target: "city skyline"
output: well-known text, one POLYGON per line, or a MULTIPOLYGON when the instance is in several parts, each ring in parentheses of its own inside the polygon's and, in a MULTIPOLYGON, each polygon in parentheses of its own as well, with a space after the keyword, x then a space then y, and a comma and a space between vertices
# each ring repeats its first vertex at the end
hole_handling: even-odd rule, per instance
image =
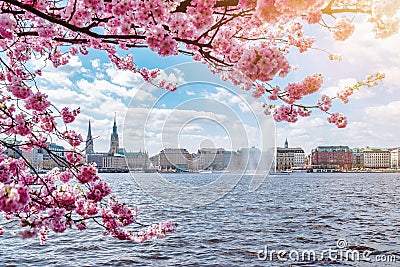
MULTIPOLYGON (((92 136, 92 123, 89 119, 88 124, 87 136, 85 143, 90 145, 86 145, 86 152, 89 146, 89 151, 93 151, 93 153, 110 153, 111 146, 115 146, 115 134, 116 136, 118 145, 120 149, 124 149, 126 147, 120 146, 118 138, 118 129, 116 115, 114 118, 111 134, 111 138, 114 140, 112 145, 109 138, 108 148, 102 151, 93 149, 95 148, 94 140, 92 136)), ((325 144, 315 145, 308 151, 304 150, 303 146, 300 144, 291 145, 290 140, 286 137, 282 145, 276 144, 276 149, 283 148, 299 148, 303 149, 305 154, 307 155, 311 154, 312 150, 318 147, 338 147, 347 146, 351 149, 368 149, 377 148, 396 149, 400 148, 400 145, 391 147, 377 146, 372 146, 366 145, 357 147, 353 147, 345 143, 341 144, 325 144)), ((257 147, 254 146, 244 147, 234 150, 229 150, 224 147, 210 147, 204 146, 194 150, 187 149, 187 147, 164 147, 160 150, 153 154, 149 153, 148 150, 141 148, 136 151, 145 152, 149 154, 150 157, 155 156, 162 150, 167 149, 183 149, 187 150, 191 154, 195 154, 201 149, 217 149, 221 148, 227 151, 239 151, 240 149, 247 148, 257 147)), ((127 152, 134 152, 131 150, 127 150, 127 152)))
MULTIPOLYGON (((283 147, 277 146, 274 151, 262 151, 254 146, 234 151, 230 151, 223 148, 211 148, 205 147, 198 149, 196 153, 189 153, 186 148, 164 148, 158 153, 150 157, 145 150, 137 152, 128 151, 123 147, 119 146, 118 130, 115 116, 110 137, 109 150, 105 152, 96 152, 93 145, 91 121, 89 119, 86 143, 86 162, 95 162, 100 172, 126 172, 130 171, 155 172, 198 172, 203 170, 220 171, 226 170, 230 171, 249 170, 263 168, 260 173, 264 173, 269 170, 269 166, 281 172, 297 170, 307 170, 307 172, 326 172, 373 169, 398 169, 400 165, 399 148, 385 148, 379 147, 351 148, 347 146, 317 146, 313 148, 310 154, 306 154, 301 147, 290 146, 286 138, 283 147)), ((4 151, 7 155, 18 158, 23 154, 38 171, 47 170, 59 166, 61 161, 50 159, 45 150, 36 148, 29 152, 23 151, 16 152, 10 149, 4 151)), ((60 158, 65 158, 65 147, 53 143, 48 143, 49 149, 57 154, 60 158)))
MULTIPOLYGON (((400 132, 400 125, 395 121, 400 115, 400 91, 396 90, 400 85, 397 75, 400 70, 400 58, 397 46, 400 41, 399 33, 384 40, 376 40, 371 37, 372 33, 368 24, 356 19, 357 26, 354 34, 347 43, 336 44, 329 41, 328 33, 317 32, 309 25, 306 30, 319 38, 315 46, 327 47, 332 53, 341 54, 343 59, 339 62, 331 62, 330 68, 335 68, 335 73, 326 68, 328 61, 326 54, 322 52, 316 52, 298 55, 294 54, 290 56, 293 62, 304 67, 291 74, 284 80, 277 79, 272 82, 282 86, 287 82, 302 80, 306 74, 317 72, 324 74, 324 84, 318 94, 305 98, 305 102, 314 103, 324 94, 334 96, 336 92, 374 72, 382 70, 387 76, 377 88, 363 88, 351 96, 349 106, 336 101, 334 111, 343 111, 348 117, 348 126, 344 129, 337 129, 326 121, 326 115, 317 110, 313 110, 313 117, 301 118, 294 124, 283 122, 277 124, 277 144, 283 143, 286 137, 294 144, 301 144, 304 150, 308 152, 316 145, 337 145, 346 144, 352 147, 372 146, 393 147, 398 146, 398 140, 395 133, 400 132), (361 45, 368 40, 369 46, 361 45)), ((117 69, 109 63, 105 54, 91 50, 84 60, 80 57, 71 57, 70 65, 57 68, 47 65, 42 71, 42 76, 37 79, 38 84, 56 105, 70 105, 74 108, 81 107, 81 113, 70 127, 85 136, 89 118, 97 130, 93 135, 99 151, 107 151, 108 145, 109 127, 116 111, 118 119, 117 125, 121 131, 120 141, 123 144, 124 120, 132 101, 136 106, 136 113, 144 117, 158 98, 165 90, 143 86, 143 81, 138 74, 117 69)), ((189 96, 204 97, 225 104, 240 106, 237 98, 227 96, 223 90, 218 91, 217 87, 204 89, 183 86, 193 73, 167 74, 163 69, 176 66, 181 63, 192 62, 192 58, 180 55, 161 59, 154 53, 146 50, 134 49, 135 62, 140 66, 162 69, 160 76, 180 85, 177 91, 171 93, 171 103, 161 103, 156 107, 157 115, 173 110, 172 104, 185 102, 189 96)), ((224 136, 203 125, 193 125, 193 135, 197 134, 205 139, 211 137, 218 147, 224 136)), ((200 113, 193 108, 188 107, 184 112, 175 112, 176 119, 183 123, 186 115, 196 116, 200 113)), ((141 121, 128 126, 129 128, 142 131, 143 126, 141 121)), ((163 116, 154 117, 153 125, 162 125, 163 116)), ((44 62, 32 62, 38 66, 44 62)), ((205 77, 199 77, 199 80, 209 80, 205 77)), ((258 108, 257 113, 262 114, 262 110, 258 108)), ((153 154, 160 150, 148 151, 153 154)), ((243 90, 243 94, 250 94, 243 90)))

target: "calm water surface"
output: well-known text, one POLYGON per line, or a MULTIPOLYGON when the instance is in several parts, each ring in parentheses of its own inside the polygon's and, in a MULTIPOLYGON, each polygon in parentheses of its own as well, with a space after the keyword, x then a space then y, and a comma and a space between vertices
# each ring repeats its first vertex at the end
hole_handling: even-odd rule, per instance
MULTIPOLYGON (((400 266, 400 174, 297 174, 269 177, 257 191, 252 193, 248 192, 249 177, 244 177, 232 191, 216 202, 202 207, 184 208, 174 207, 161 203, 141 190, 129 174, 103 174, 102 178, 111 183, 118 198, 132 205, 138 205, 142 213, 138 218, 141 222, 149 223, 171 218, 179 222, 178 231, 162 239, 141 244, 115 240, 101 235, 101 229, 80 232, 72 229, 66 233, 55 235, 50 235, 46 246, 40 246, 38 239, 22 240, 10 226, 5 227, 7 232, 0 239, 0 266, 400 266), (313 250, 319 257, 324 250, 336 249, 338 240, 347 247, 342 250, 362 253, 367 250, 372 261, 351 261, 337 255, 338 260, 320 259, 296 261, 296 254, 286 255, 279 260, 272 250, 296 251, 300 253, 304 250, 313 250), (387 255, 391 261, 395 258, 398 262, 375 262, 376 256, 387 255), (269 258, 262 260, 257 257, 267 256, 259 251, 266 247, 269 258)), ((206 184, 217 178, 218 174, 168 174, 167 179, 174 183, 187 186, 193 186, 206 184)))

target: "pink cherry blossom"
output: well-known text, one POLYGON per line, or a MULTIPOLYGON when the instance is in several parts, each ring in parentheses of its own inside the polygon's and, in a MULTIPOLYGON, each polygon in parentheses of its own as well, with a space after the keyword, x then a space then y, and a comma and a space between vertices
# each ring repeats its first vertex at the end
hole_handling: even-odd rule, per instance
POLYGON ((343 41, 349 38, 349 36, 351 36, 354 31, 354 27, 355 28, 351 21, 346 17, 345 18, 344 16, 337 19, 336 22, 335 28, 332 33, 333 33, 334 40, 335 39, 339 41, 343 41))
POLYGON ((325 95, 323 95, 319 101, 318 99, 318 106, 321 110, 326 112, 327 111, 331 108, 332 103, 331 98, 325 95))
POLYGON ((80 113, 80 108, 70 111, 71 110, 67 107, 66 107, 62 109, 60 113, 65 124, 66 123, 71 123, 75 120, 76 116, 80 113))
POLYGON ((87 198, 96 202, 100 202, 104 197, 108 196, 111 192, 111 188, 109 184, 107 182, 100 180, 93 184, 91 190, 88 192, 87 197, 87 198))
POLYGON ((25 103, 25 107, 28 109, 32 109, 40 112, 44 112, 50 105, 50 103, 47 99, 48 96, 39 92, 35 94, 34 94, 27 99, 25 103))
POLYGON ((80 145, 83 140, 82 136, 78 133, 77 133, 73 130, 69 130, 71 131, 65 131, 63 135, 66 140, 71 144, 69 145, 76 147, 80 145))
POLYGON ((25 136, 31 133, 32 131, 33 126, 32 125, 28 120, 27 122, 27 118, 26 114, 21 113, 17 115, 16 115, 14 119, 15 120, 15 124, 11 131, 12 132, 15 134, 23 136, 25 136))
POLYGON ((347 117, 340 113, 332 113, 328 118, 328 122, 331 123, 335 124, 338 128, 342 128, 346 127, 347 123, 347 117))
POLYGON ((67 151, 66 153, 65 151, 65 156, 68 162, 74 165, 83 161, 83 157, 81 153, 74 151, 67 151))
POLYGON ((97 174, 97 170, 95 164, 91 163, 89 164, 85 164, 82 166, 80 168, 76 178, 77 178, 79 182, 83 184, 96 181, 97 180, 98 180, 97 174))
POLYGON ((10 14, 0 14, 0 35, 4 38, 12 39, 13 37, 13 32, 16 26, 16 22, 12 15, 10 14))
POLYGON ((7 212, 14 212, 23 208, 28 203, 30 199, 28 191, 29 191, 29 188, 21 185, 19 184, 12 183, 10 184, 0 184, 0 211, 7 212))

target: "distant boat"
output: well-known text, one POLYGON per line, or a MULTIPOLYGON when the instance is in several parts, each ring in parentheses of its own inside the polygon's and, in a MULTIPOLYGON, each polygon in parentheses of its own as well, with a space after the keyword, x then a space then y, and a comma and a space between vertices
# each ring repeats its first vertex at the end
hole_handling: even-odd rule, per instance
POLYGON ((210 174, 213 172, 210 170, 200 170, 199 173, 204 174, 210 174))

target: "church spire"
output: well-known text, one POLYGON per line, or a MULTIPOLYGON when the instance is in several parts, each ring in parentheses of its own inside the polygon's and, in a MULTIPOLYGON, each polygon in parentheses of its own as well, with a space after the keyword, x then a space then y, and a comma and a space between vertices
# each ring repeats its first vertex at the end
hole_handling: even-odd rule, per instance
POLYGON ((119 139, 117 129, 116 118, 116 114, 115 112, 113 128, 110 140, 110 147, 109 154, 114 155, 114 154, 118 154, 119 150, 119 139))
POLYGON ((287 138, 286 138, 284 146, 286 148, 288 148, 288 142, 287 138))
POLYGON ((117 131, 116 118, 116 113, 115 111, 114 118, 113 133, 117 131))
POLYGON ((88 130, 88 132, 86 140, 86 146, 85 150, 86 154, 94 153, 93 142, 93 140, 91 130, 91 123, 89 119, 88 130))

